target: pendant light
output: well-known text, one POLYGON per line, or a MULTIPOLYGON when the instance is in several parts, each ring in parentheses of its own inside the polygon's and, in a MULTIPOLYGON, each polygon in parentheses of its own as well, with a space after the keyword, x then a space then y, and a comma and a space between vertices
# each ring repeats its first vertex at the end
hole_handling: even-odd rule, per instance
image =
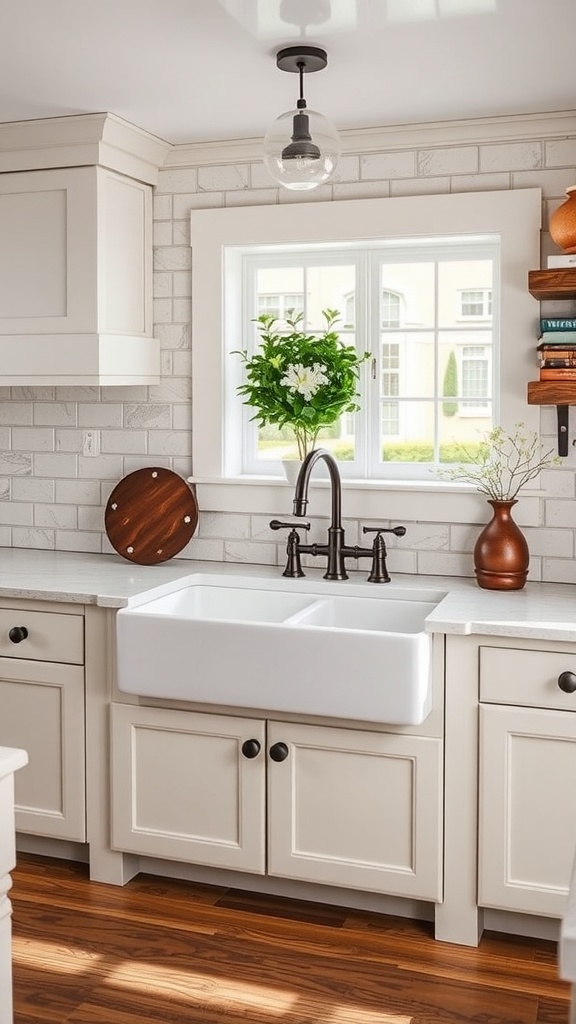
POLYGON ((304 96, 304 75, 321 70, 327 66, 327 51, 317 47, 299 45, 282 49, 277 53, 276 62, 279 70, 299 74, 299 97, 296 108, 279 116, 268 131, 264 140, 264 162, 271 176, 281 185, 292 190, 310 190, 327 181, 335 169, 341 153, 339 137, 332 123, 322 115, 308 108, 304 96))

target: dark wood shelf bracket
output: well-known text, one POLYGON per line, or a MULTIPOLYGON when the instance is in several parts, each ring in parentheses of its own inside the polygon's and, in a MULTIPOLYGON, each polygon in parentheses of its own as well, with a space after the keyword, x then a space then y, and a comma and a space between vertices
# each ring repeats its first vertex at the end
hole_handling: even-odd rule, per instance
POLYGON ((569 409, 569 405, 556 405, 557 413, 558 447, 558 455, 561 457, 567 457, 568 453, 568 429, 569 409))
POLYGON ((527 391, 527 404, 550 405, 556 406, 557 414, 558 454, 562 457, 566 457, 568 453, 569 419, 569 405, 576 405, 576 382, 538 381, 528 382, 527 391))

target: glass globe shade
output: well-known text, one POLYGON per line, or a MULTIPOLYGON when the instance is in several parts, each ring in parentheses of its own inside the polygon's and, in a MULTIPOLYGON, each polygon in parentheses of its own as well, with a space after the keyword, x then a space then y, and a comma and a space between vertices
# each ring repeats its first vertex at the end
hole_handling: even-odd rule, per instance
POLYGON ((335 170, 341 154, 340 140, 335 128, 329 120, 317 112, 307 108, 303 110, 291 110, 280 115, 271 126, 264 139, 263 157, 265 165, 273 179, 286 188, 293 190, 310 190, 325 182, 335 170), (284 152, 293 146, 294 118, 303 114, 307 115, 312 148, 316 147, 320 152, 319 159, 309 155, 291 157, 284 152))

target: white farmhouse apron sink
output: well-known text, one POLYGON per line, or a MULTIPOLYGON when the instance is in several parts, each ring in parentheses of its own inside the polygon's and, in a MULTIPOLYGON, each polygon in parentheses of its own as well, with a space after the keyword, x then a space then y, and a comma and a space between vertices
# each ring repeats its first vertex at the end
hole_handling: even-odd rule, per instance
POLYGON ((167 594, 164 587, 135 605, 121 609, 117 615, 117 652, 118 686, 121 691, 149 697, 312 715, 409 725, 421 723, 431 711, 431 636, 425 632, 425 619, 445 594, 432 590, 414 590, 389 584, 385 587, 300 580, 276 580, 202 573, 188 577, 167 594))

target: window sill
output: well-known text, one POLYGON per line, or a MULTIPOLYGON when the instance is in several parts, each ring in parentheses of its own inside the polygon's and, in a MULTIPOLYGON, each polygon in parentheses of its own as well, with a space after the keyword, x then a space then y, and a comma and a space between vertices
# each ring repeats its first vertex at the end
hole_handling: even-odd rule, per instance
MULTIPOLYGON (((342 479, 342 519, 417 521, 423 523, 441 522, 483 524, 487 521, 486 498, 469 485, 458 483, 431 481, 352 480, 342 479)), ((263 477, 209 478, 192 476, 187 479, 195 486, 200 511, 288 516, 292 514, 293 485, 278 477, 263 477)), ((311 479, 308 511, 311 516, 330 516, 330 484, 329 480, 311 479)), ((519 526, 537 526, 539 522, 539 492, 533 491, 522 493, 522 500, 516 508, 514 517, 519 526)))

